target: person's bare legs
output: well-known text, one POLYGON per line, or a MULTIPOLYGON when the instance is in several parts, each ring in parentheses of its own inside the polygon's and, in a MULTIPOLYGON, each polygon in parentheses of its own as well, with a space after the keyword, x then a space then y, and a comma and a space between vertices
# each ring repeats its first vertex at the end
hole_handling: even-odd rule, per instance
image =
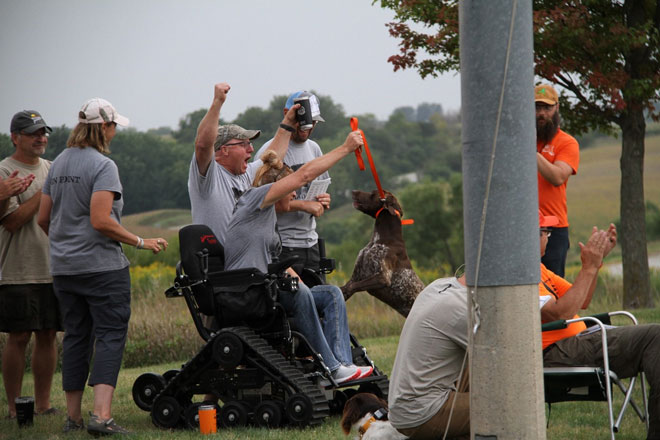
POLYGON ((105 384, 94 385, 94 408, 93 413, 101 419, 106 420, 111 418, 111 406, 114 390, 113 386, 105 384))
POLYGON ((50 401, 51 388, 53 376, 56 368, 57 357, 56 334, 56 330, 52 329, 35 331, 35 342, 33 350, 31 365, 34 379, 35 409, 37 413, 41 413, 51 408, 50 401))
POLYGON ((27 346, 31 336, 31 332, 10 332, 5 347, 2 354, 2 373, 7 399, 10 417, 16 417, 15 398, 20 396, 22 387, 22 382, 25 369, 25 355, 27 346))
POLYGON ((67 408, 67 416, 72 420, 79 424, 82 420, 82 401, 84 390, 74 390, 70 391, 65 391, 65 395, 67 408))

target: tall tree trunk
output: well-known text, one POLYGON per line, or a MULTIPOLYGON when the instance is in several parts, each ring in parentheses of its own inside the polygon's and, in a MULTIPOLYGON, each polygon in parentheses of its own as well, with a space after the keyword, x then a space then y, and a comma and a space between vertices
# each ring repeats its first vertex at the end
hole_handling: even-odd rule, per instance
POLYGON ((621 238, 623 265, 623 309, 646 307, 653 307, 653 302, 651 294, 646 236, 644 191, 643 182, 645 123, 642 106, 629 106, 621 121, 622 137, 622 152, 620 160, 621 178, 620 200, 621 238))

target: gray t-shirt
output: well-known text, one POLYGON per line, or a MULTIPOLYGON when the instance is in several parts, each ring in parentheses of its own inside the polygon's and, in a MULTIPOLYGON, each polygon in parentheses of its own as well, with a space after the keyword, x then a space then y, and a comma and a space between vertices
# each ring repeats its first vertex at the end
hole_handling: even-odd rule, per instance
POLYGON ((235 175, 228 171, 224 166, 220 165, 213 160, 209 166, 205 177, 200 173, 194 153, 189 170, 188 189, 191 202, 192 220, 194 224, 201 224, 209 226, 219 240, 224 246, 226 228, 233 212, 236 199, 235 192, 242 193, 251 187, 255 174, 262 164, 260 160, 249 163, 245 174, 235 175))
POLYGON ((226 240, 224 244, 225 270, 230 270, 244 268, 257 268, 266 274, 268 265, 281 253, 281 243, 276 228, 276 218, 274 205, 261 209, 261 205, 272 184, 267 184, 260 187, 247 190, 238 200, 235 211, 227 227, 226 240))
POLYGON ((73 275, 97 272, 107 272, 124 268, 129 265, 119 242, 109 238, 93 228, 90 219, 90 206, 92 194, 98 191, 109 191, 115 194, 110 216, 119 223, 123 206, 122 188, 116 164, 93 147, 80 148, 76 147, 68 147, 53 161, 43 188, 43 193, 51 197, 53 204, 51 212, 49 229, 51 268, 52 275, 73 275))
MULTIPOLYGON (((317 243, 318 235, 316 232, 316 224, 315 217, 306 212, 298 211, 282 213, 277 213, 277 223, 283 246, 299 248, 309 248, 317 243)), ((283 161, 295 171, 306 163, 323 154, 318 144, 310 139, 301 144, 290 141, 288 149, 283 161)), ((309 185, 296 190, 296 200, 303 200, 306 196, 309 185)), ((260 158, 272 142, 271 138, 257 153, 254 158, 260 158)), ((329 178, 329 174, 325 172, 316 179, 325 179, 329 178)))
POLYGON ((436 280, 425 288, 416 299, 403 327, 390 379, 389 392, 389 418, 393 426, 400 429, 417 427, 432 418, 446 402, 449 391, 455 390, 455 384, 460 373, 468 342, 467 288, 459 283, 455 277, 436 280))

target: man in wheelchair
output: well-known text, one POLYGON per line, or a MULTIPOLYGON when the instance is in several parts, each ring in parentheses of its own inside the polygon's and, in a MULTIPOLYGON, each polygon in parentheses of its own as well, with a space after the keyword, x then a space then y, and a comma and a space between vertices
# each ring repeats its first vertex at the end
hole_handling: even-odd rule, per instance
MULTIPOLYGON (((617 235, 615 226, 611 223, 607 231, 598 230, 595 226, 590 237, 586 244, 580 244, 582 267, 575 280, 572 284, 550 271, 541 263, 541 281, 539 288, 542 323, 577 318, 577 312, 588 307, 597 284, 598 272, 603 260, 616 245, 617 235)), ((640 372, 644 372, 650 384, 649 407, 649 430, 647 439, 660 439, 660 325, 656 324, 617 327, 607 330, 607 341, 609 356, 609 368, 621 378, 635 377, 640 372)), ((580 334, 587 328, 583 322, 574 322, 562 330, 543 331, 543 361, 545 367, 600 366, 603 362, 603 357, 601 336, 599 332, 586 333, 580 334)), ((543 216, 539 211, 541 256, 545 252, 550 228, 558 222, 555 216, 543 216)))

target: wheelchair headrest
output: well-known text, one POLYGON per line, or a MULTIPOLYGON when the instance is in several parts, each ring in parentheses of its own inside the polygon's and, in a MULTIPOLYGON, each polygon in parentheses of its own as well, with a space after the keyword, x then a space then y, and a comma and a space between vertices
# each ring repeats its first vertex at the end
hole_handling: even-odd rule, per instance
POLYGON ((189 225, 180 229, 179 234, 181 264, 185 273, 190 277, 194 279, 201 279, 202 275, 202 269, 198 255, 199 252, 205 249, 208 251, 209 263, 209 271, 220 271, 224 269, 224 249, 217 238, 208 226, 204 225, 189 225))

